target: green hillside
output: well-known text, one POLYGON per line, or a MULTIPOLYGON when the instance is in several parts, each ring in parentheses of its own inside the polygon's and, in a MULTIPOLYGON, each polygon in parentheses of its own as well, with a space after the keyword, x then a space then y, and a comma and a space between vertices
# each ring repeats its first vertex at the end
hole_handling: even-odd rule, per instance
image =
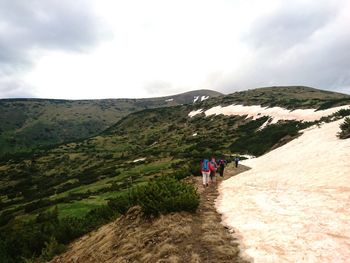
POLYGON ((233 93, 221 98, 205 101, 204 108, 220 105, 225 106, 233 104, 254 105, 259 105, 271 107, 277 106, 289 109, 303 108, 301 109, 309 108, 318 109, 320 110, 343 105, 350 104, 350 95, 328 91, 302 86, 279 86, 277 87, 268 87, 255 89, 233 93))
POLYGON ((114 99, 92 100, 61 100, 39 99, 0 99, 0 156, 7 153, 25 152, 33 149, 39 146, 50 145, 90 137, 97 134, 116 122, 129 113, 145 109, 151 108, 172 106, 193 103, 195 96, 204 96, 215 97, 221 95, 220 93, 208 90, 198 90, 177 95, 159 98, 139 99, 114 99))
MULTIPOLYGON (((37 227, 37 235, 42 235, 41 228, 42 224, 56 220, 74 217, 75 222, 97 222, 96 226, 102 223, 92 216, 100 214, 93 209, 106 208, 109 200, 125 200, 129 195, 131 186, 145 184, 152 178, 164 175, 173 175, 177 178, 182 178, 192 174, 198 174, 200 159, 212 155, 228 159, 237 154, 246 154, 261 155, 273 148, 283 144, 298 136, 298 131, 312 124, 293 121, 281 121, 262 130, 257 129, 269 118, 265 117, 255 120, 247 119, 243 116, 217 116, 205 117, 201 114, 189 119, 188 113, 194 109, 226 104, 231 99, 245 98, 244 103, 252 103, 256 100, 272 104, 274 95, 277 102, 288 97, 299 98, 294 101, 293 108, 304 108, 307 104, 303 99, 307 97, 310 102, 320 100, 319 106, 338 100, 337 104, 344 102, 350 96, 303 88, 265 88, 214 98, 195 104, 140 110, 121 118, 118 122, 96 136, 87 139, 60 145, 50 149, 42 149, 26 157, 14 157, 9 160, 4 159, 0 165, 0 228, 10 236, 16 231, 29 236, 26 231, 33 232, 31 227, 37 227), (310 95, 315 93, 315 99, 310 95), (262 97, 256 97, 258 93, 262 97)), ((34 239, 38 247, 31 252, 39 255, 44 243, 48 241, 48 234, 40 239, 30 235, 29 241, 34 239)), ((24 244, 20 244, 22 253, 27 257, 30 249, 24 244)), ((9 241, 0 246, 0 258, 2 248, 9 246, 9 241)), ((16 257, 15 252, 11 249, 11 256, 16 257)))

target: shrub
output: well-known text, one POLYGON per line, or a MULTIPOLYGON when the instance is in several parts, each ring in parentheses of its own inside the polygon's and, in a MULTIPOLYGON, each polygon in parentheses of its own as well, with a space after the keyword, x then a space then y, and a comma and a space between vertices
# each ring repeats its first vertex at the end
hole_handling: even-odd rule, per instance
POLYGON ((41 258, 46 261, 48 261, 50 260, 56 255, 64 252, 66 248, 63 244, 58 243, 54 237, 51 237, 49 241, 47 242, 45 242, 45 246, 42 251, 41 258))
POLYGON ((185 211, 194 212, 197 208, 199 204, 199 196, 194 186, 185 183, 177 180, 174 176, 163 176, 156 178, 144 185, 132 188, 129 192, 119 196, 117 199, 110 200, 108 204, 113 210, 123 214, 132 206, 136 205, 140 205, 145 216, 156 216, 160 214, 165 214, 171 212, 185 211))
POLYGON ((162 213, 185 211, 194 212, 197 208, 199 204, 199 196, 194 187, 185 183, 178 181, 173 177, 167 176, 156 178, 156 179, 143 186, 138 188, 136 192, 137 194, 137 202, 141 207, 143 211, 146 216, 156 216, 162 213))
POLYGON ((350 138, 350 119, 348 116, 346 119, 345 117, 345 121, 340 125, 341 132, 338 135, 339 138, 344 139, 350 138))
POLYGON ((275 145, 280 142, 281 139, 288 136, 292 137, 297 135, 299 130, 303 126, 300 122, 294 121, 287 121, 289 122, 282 123, 272 124, 261 130, 255 132, 251 132, 239 137, 230 147, 232 152, 239 152, 243 154, 251 154, 256 156, 260 156, 269 150, 275 145))

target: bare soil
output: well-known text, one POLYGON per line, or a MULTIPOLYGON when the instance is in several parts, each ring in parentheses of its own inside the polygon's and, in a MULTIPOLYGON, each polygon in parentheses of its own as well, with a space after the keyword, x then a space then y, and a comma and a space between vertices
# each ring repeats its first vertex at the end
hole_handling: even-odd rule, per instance
POLYGON ((215 209, 214 202, 218 195, 217 186, 221 181, 248 169, 241 165, 237 168, 227 169, 223 178, 217 175, 217 182, 204 189, 202 185, 202 177, 192 177, 187 180, 197 185, 201 198, 200 205, 196 213, 173 213, 153 219, 145 219, 139 207, 134 207, 124 216, 112 223, 108 224, 93 232, 73 242, 65 253, 53 259, 52 263, 72 262, 79 263, 119 262, 166 263, 187 262, 191 263, 210 262, 227 262, 248 263, 249 261, 242 258, 239 248, 239 243, 221 223, 221 217, 215 209))

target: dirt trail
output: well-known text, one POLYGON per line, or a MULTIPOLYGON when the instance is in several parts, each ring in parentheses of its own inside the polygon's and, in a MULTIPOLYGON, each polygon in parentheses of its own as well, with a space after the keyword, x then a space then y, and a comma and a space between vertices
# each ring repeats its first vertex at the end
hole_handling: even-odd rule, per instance
MULTIPOLYGON (((184 212, 164 215, 152 220, 147 220, 143 218, 139 208, 135 207, 128 214, 109 224, 79 239, 71 244, 67 252, 55 258, 51 262, 99 263, 104 262, 110 263, 115 262, 140 262, 144 263, 165 262, 187 262, 191 263, 208 262, 227 262, 248 263, 241 257, 238 242, 221 223, 221 217, 216 211, 214 202, 218 195, 217 186, 222 180, 218 175, 216 184, 211 185, 204 190, 201 181, 201 177, 192 177, 188 180, 196 184, 201 197, 201 201, 197 213, 193 214, 184 212)), ((228 169, 223 180, 247 170, 243 165, 238 168, 228 169)))

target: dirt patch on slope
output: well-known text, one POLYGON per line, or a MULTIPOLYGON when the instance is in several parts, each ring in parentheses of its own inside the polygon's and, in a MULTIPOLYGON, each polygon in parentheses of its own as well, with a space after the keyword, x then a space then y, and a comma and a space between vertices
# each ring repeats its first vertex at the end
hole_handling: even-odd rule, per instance
MULTIPOLYGON (((188 179, 198 186, 198 191, 201 196, 201 201, 197 212, 193 214, 184 212, 164 215, 152 220, 143 219, 140 208, 134 207, 124 216, 112 223, 106 225, 72 243, 67 252, 53 259, 52 263, 64 262, 87 263, 105 262, 109 263, 116 262, 126 263, 130 262, 155 263, 153 262, 166 263, 187 262, 191 263, 208 262, 230 262, 245 263, 249 262, 241 257, 238 242, 221 223, 221 216, 215 211, 214 202, 218 194, 216 183, 203 190, 201 183, 201 177, 192 177, 188 179)), ((229 171, 225 174, 225 179, 246 170, 244 165, 229 171)), ((219 176, 218 183, 223 180, 219 176)))

